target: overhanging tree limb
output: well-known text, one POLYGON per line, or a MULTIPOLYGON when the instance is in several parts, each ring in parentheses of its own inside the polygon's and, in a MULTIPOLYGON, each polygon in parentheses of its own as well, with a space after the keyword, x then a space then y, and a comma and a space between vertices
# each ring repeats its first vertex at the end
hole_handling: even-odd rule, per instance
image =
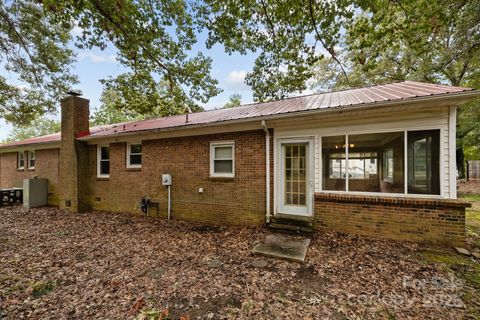
POLYGON ((328 47, 321 36, 317 27, 317 24, 315 18, 312 0, 309 0, 309 8, 310 18, 316 34, 318 39, 322 44, 322 45, 337 63, 341 69, 346 81, 348 86, 350 87, 350 83, 348 75, 343 65, 336 55, 332 48, 328 47))
MULTIPOLYGON (((17 30, 13 22, 9 19, 8 14, 4 13, 3 10, 0 10, 0 17, 2 17, 9 26, 10 30, 14 32, 18 39, 22 48, 23 48, 29 59, 32 64, 36 63, 35 62, 31 54, 30 53, 29 49, 22 36, 17 30)), ((41 82, 38 77, 35 71, 33 73, 37 83, 37 85, 41 86, 41 82)))

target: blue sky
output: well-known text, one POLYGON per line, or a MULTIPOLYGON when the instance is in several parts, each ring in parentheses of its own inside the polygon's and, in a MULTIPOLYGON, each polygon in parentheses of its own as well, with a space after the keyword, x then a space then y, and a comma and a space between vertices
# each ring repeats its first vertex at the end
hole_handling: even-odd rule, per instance
MULTIPOLYGON (((211 99, 204 107, 207 109, 222 107, 233 93, 239 93, 242 97, 242 103, 248 103, 253 101, 251 88, 244 84, 244 78, 247 72, 252 70, 256 54, 251 53, 243 56, 238 54, 228 55, 224 50, 223 46, 217 45, 211 49, 207 50, 205 46, 205 34, 200 34, 198 43, 194 48, 191 54, 195 54, 199 51, 213 59, 211 72, 212 76, 219 81, 219 85, 224 91, 219 95, 211 99)), ((83 97, 90 99, 91 113, 101 105, 99 101, 102 91, 102 86, 99 80, 111 76, 115 76, 125 71, 125 70, 115 59, 116 52, 114 48, 109 47, 103 51, 98 49, 90 50, 76 50, 78 56, 74 68, 74 73, 78 75, 79 83, 75 88, 83 91, 83 97)), ((0 141, 6 138, 8 134, 12 129, 12 126, 0 119, 0 141)), ((5 70, 0 70, 0 74, 4 74, 5 70)), ((78 32, 80 30, 74 30, 73 33, 78 32)))

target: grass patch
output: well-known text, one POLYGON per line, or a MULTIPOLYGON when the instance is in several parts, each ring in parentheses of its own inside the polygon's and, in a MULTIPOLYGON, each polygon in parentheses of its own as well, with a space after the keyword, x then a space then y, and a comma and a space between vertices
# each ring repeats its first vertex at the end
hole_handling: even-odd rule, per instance
MULTIPOLYGON (((442 251, 430 249, 425 249, 421 254, 422 260, 428 263, 432 263, 439 264, 443 270, 454 273, 457 278, 464 280, 465 286, 465 290, 463 294, 462 299, 467 307, 467 318, 480 319, 480 261, 476 261, 471 257, 463 256, 452 251, 444 250, 442 251)), ((474 241, 470 242, 474 250, 480 251, 480 194, 471 194, 467 195, 462 195, 461 198, 472 203, 472 208, 467 208, 466 213, 466 222, 467 236, 474 241)))
POLYGON ((39 298, 44 295, 49 293, 50 292, 54 290, 55 285, 53 281, 47 280, 49 281, 38 281, 32 284, 31 289, 31 293, 34 298, 39 298))
MULTIPOLYGON (((164 308, 163 312, 153 308, 151 309, 145 309, 141 310, 139 314, 135 319, 136 320, 169 320, 173 319, 170 315, 169 310, 164 308)), ((188 320, 190 319, 186 316, 182 316, 178 319, 181 320, 188 320)))
POLYGON ((472 246, 477 248, 477 251, 480 251, 480 210, 479 212, 471 211, 467 211, 466 214, 466 225, 467 237, 469 237, 470 238, 472 242, 472 246))
POLYGON ((469 258, 466 257, 461 255, 448 252, 426 250, 421 253, 424 260, 431 263, 435 263, 453 265, 462 265, 468 263, 469 258))
POLYGON ((480 264, 470 257, 466 257, 449 251, 435 251, 426 249, 421 254, 423 262, 439 264, 442 268, 448 272, 452 272, 458 278, 464 281, 465 286, 463 292, 462 299, 467 308, 467 318, 480 319, 480 308, 478 307, 480 304, 480 264))
POLYGON ((62 230, 57 232, 54 234, 58 237, 63 237, 70 236, 71 232, 68 230, 62 230))
POLYGON ((480 194, 463 194, 458 196, 461 198, 467 201, 476 201, 480 202, 480 194))
POLYGON ((461 198, 472 203, 472 207, 466 209, 466 223, 467 235, 472 241, 472 245, 475 247, 480 248, 480 194, 476 194, 472 195, 462 195, 461 198))

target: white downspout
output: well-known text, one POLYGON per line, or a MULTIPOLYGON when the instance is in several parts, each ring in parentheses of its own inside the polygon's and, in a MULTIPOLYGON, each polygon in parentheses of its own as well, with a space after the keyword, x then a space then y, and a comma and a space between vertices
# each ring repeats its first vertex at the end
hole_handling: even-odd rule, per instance
POLYGON ((172 219, 171 218, 171 187, 172 186, 168 185, 168 210, 167 208, 168 220, 172 219))
POLYGON ((262 120, 261 124, 263 128, 265 133, 266 145, 266 223, 270 223, 270 216, 271 218, 270 211, 270 136, 269 131, 266 125, 265 120, 262 120))

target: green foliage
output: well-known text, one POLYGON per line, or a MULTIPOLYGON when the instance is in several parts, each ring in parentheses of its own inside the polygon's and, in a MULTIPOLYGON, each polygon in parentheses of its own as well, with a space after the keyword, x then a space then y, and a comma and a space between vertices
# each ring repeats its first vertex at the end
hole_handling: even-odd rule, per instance
POLYGON ((31 293, 34 298, 39 298, 44 295, 47 294, 53 290, 55 286, 54 282, 49 280, 50 281, 39 281, 32 284, 31 288, 30 288, 32 293, 31 293))
POLYGON ((237 107, 241 105, 241 101, 242 97, 240 94, 234 93, 229 97, 229 101, 224 105, 224 108, 230 108, 237 107))
POLYGON ((466 161, 471 160, 479 160, 480 158, 480 147, 477 142, 477 145, 465 146, 463 148, 465 155, 465 159, 466 161))
MULTIPOLYGON (((318 89, 344 88, 352 85, 359 86, 405 80, 405 79, 469 87, 480 88, 480 35, 478 31, 480 18, 480 1, 424 0, 408 0, 406 1, 358 1, 357 13, 350 24, 345 26, 346 33, 343 41, 339 42, 338 55, 345 65, 348 75, 349 83, 340 75, 342 71, 332 59, 318 61, 313 68, 315 75, 311 83, 313 88, 318 89)), ((467 158, 473 157, 477 154, 480 138, 480 98, 463 106, 458 110, 457 127, 457 160, 460 177, 464 172, 464 150, 467 158)))
POLYGON ((78 82, 76 77, 71 74, 70 69, 73 59, 73 52, 66 47, 70 37, 69 28, 62 24, 57 24, 38 2, 23 0, 8 1, 0 0, 0 65, 4 70, 3 76, 0 76, 0 117, 12 123, 20 125, 27 125, 37 117, 55 111, 59 100, 65 92, 78 82))
POLYGON ((122 99, 119 111, 134 111, 143 114, 174 114, 202 110, 198 103, 205 103, 220 92, 217 81, 210 76, 211 58, 193 50, 193 46, 196 42, 203 10, 193 2, 178 0, 151 1, 147 0, 89 0, 85 1, 63 0, 47 0, 38 2, 25 0, 0 1, 0 64, 9 76, 0 77, 0 116, 15 124, 26 125, 35 118, 55 111, 62 96, 78 82, 70 71, 75 55, 66 45, 73 39, 70 32, 76 25, 84 31, 74 39, 75 46, 82 49, 103 48, 112 43, 118 51, 117 59, 127 71, 118 77, 103 79, 106 90, 116 90, 122 99))
POLYGON ((45 118, 40 118, 34 120, 29 124, 22 126, 18 126, 14 127, 7 137, 4 142, 8 142, 19 141, 34 137, 36 137, 50 134, 60 132, 61 126, 59 121, 45 118))
POLYGON ((246 83, 252 86, 255 100, 265 100, 284 97, 292 93, 302 91, 309 85, 319 89, 341 88, 396 81, 407 79, 460 85, 479 77, 480 35, 477 28, 480 17, 480 1, 424 0, 388 1, 384 0, 368 1, 271 1, 267 0, 253 1, 229 1, 227 5, 217 0, 205 0, 208 19, 205 25, 209 30, 208 46, 221 42, 227 51, 240 53, 259 52, 253 70, 246 76, 246 83))
POLYGON ((465 160, 480 160, 480 99, 477 99, 464 105, 459 109, 457 117, 457 146, 464 149, 465 154, 465 160))
MULTIPOLYGON (((45 0, 39 3, 25 0, 9 1, 0 0, 0 41, 1 61, 11 73, 18 76, 18 82, 0 78, 0 115, 15 123, 29 124, 35 116, 53 111, 60 95, 76 83, 69 71, 73 55, 66 45, 71 37, 69 32, 76 24, 83 32, 74 39, 76 46, 83 49, 102 48, 112 43, 118 51, 117 59, 127 71, 123 74, 102 80, 107 92, 115 91, 117 96, 98 118, 101 123, 109 122, 114 110, 127 113, 126 117, 168 115, 201 110, 200 105, 219 93, 218 82, 210 76, 212 59, 194 50, 198 32, 207 30, 207 48, 222 43, 227 53, 257 53, 253 71, 246 76, 246 83, 252 86, 255 100, 260 101, 284 97, 304 90, 310 85, 321 89, 346 87, 408 79, 480 87, 480 35, 478 28, 480 17, 480 0, 463 1, 443 0, 368 1, 362 0, 316 1, 287 1, 269 0, 249 1, 233 0, 228 2, 217 0, 190 1, 184 0, 85 0, 45 0)), ((458 129, 471 141, 478 137, 469 123, 464 131, 462 122, 458 129)))
MULTIPOLYGON (((135 319, 136 320, 168 320, 172 318, 170 318, 168 309, 166 309, 162 311, 153 308, 151 309, 145 309, 141 310, 139 314, 135 319)), ((186 319, 188 318, 182 317, 179 319, 186 319)))
POLYGON ((111 89, 109 90, 105 90, 102 92, 101 101, 102 105, 98 111, 94 112, 91 121, 91 125, 98 126, 110 124, 120 123, 138 120, 142 120, 146 117, 140 113, 130 109, 124 108, 127 110, 121 110, 125 102, 123 100, 121 96, 117 91, 111 89))
POLYGON ((115 78, 103 79, 106 90, 116 90, 120 97, 121 104, 115 106, 120 110, 129 110, 144 114, 174 114, 200 110, 199 102, 204 103, 222 91, 217 87, 218 81, 210 77, 211 59, 200 52, 193 54, 192 48, 197 41, 196 34, 198 17, 195 10, 195 4, 182 0, 163 0, 159 1, 139 0, 93 0, 85 1, 63 0, 47 0, 42 2, 47 11, 54 16, 59 24, 75 21, 82 30, 82 34, 76 38, 77 47, 89 49, 96 47, 104 48, 111 42, 118 51, 117 59, 128 71, 115 78))
POLYGON ((459 85, 478 75, 480 48, 480 34, 478 30, 478 22, 480 18, 480 0, 467 1, 437 0, 407 0, 402 2, 378 1, 358 2, 362 11, 347 28, 346 39, 346 49, 351 54, 350 58, 355 67, 361 72, 384 74, 386 79, 393 80, 400 80, 407 78, 430 82, 441 82, 453 85, 459 85))
POLYGON ((284 97, 293 92, 299 92, 305 90, 307 86, 306 82, 311 78, 313 74, 311 66, 327 55, 341 65, 336 50, 340 40, 340 32, 353 16, 354 12, 354 1, 347 0, 331 1, 286 1, 270 0, 250 1, 232 0, 226 5, 224 1, 216 0, 206 0, 205 14, 208 18, 204 24, 209 30, 208 46, 212 46, 216 43, 222 43, 228 53, 237 52, 244 54, 251 52, 259 52, 252 72, 246 76, 246 83, 252 86, 254 93, 254 99, 260 101, 284 97))

